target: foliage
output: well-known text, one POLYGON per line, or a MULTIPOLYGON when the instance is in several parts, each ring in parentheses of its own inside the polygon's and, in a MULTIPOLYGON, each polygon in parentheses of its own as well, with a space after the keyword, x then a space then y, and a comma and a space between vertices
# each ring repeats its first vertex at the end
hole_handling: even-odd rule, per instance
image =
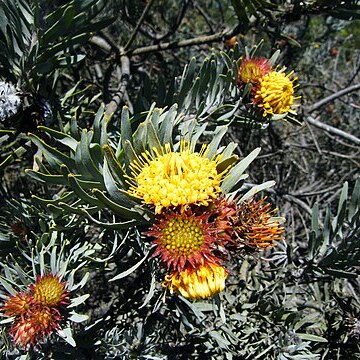
MULTIPOLYGON (((3 0, 0 4, 0 206, 0 351, 3 359, 274 359, 278 360, 359 358, 360 317, 359 280, 360 251, 359 106, 359 55, 356 28, 360 14, 359 1, 297 1, 231 0, 221 1, 129 0, 43 1, 3 0), (176 199, 160 209, 134 191, 142 168, 161 161, 162 156, 183 153, 215 166, 219 184, 215 199, 176 205, 176 199), (184 220, 200 218, 196 230, 211 231, 215 245, 192 270, 198 274, 205 268, 210 277, 204 280, 199 275, 191 285, 198 298, 186 295, 187 266, 174 273, 156 253, 153 233, 161 233, 171 216, 184 220), (245 60, 255 67, 265 63, 266 72, 295 72, 297 79, 289 81, 296 97, 301 94, 301 105, 295 111, 267 114, 259 104, 259 78, 246 82, 239 75, 245 60), (33 320, 39 309, 32 298, 29 306, 20 302, 21 296, 32 292, 40 278, 52 275, 60 281, 61 296, 52 288, 45 290, 66 299, 52 314, 55 320, 49 326, 45 319, 33 320), (29 344, 22 323, 38 335, 35 347, 29 344), (285 237, 280 236, 285 218, 285 237), (277 209, 263 203, 262 196, 277 209), (212 296, 202 296, 210 287, 212 296), (211 269, 222 268, 221 276, 211 269), (206 261, 217 259, 210 267, 206 261)), ((174 156, 173 165, 165 166, 167 177, 186 174, 188 163, 174 156)))

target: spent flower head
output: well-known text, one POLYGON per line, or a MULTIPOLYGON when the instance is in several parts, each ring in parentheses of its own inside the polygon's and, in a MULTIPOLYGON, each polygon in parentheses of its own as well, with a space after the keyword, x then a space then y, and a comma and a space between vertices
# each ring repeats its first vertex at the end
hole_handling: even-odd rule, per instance
POLYGON ((285 230, 281 225, 282 218, 273 217, 277 210, 272 208, 270 203, 266 203, 264 198, 257 200, 253 199, 241 202, 238 206, 238 210, 236 220, 233 224, 233 233, 232 238, 236 240, 235 244, 242 246, 247 245, 253 246, 258 249, 262 249, 275 246, 275 241, 283 240, 283 234, 285 230))
POLYGON ((17 95, 16 90, 14 86, 6 82, 0 81, 0 121, 6 120, 8 118, 16 114, 19 110, 21 103, 21 98, 17 95))

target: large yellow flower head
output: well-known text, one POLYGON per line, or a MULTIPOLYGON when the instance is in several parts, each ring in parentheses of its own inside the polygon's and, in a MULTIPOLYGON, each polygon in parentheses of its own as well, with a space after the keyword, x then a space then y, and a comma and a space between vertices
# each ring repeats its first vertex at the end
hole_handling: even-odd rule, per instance
POLYGON ((206 299, 206 298, 214 296, 224 290, 227 273, 226 269, 222 266, 210 263, 204 263, 196 269, 185 269, 184 271, 172 273, 167 275, 163 284, 163 286, 169 289, 171 293, 178 292, 185 297, 192 300, 206 299))
POLYGON ((293 109, 294 103, 295 100, 301 97, 294 97, 294 88, 295 90, 294 81, 298 79, 295 76, 292 80, 293 71, 286 75, 283 69, 279 71, 271 71, 259 79, 259 83, 254 98, 255 103, 263 110, 263 116, 269 115, 284 114, 288 112, 296 113, 293 109))
POLYGON ((189 143, 182 141, 180 144, 180 151, 176 152, 172 151, 170 145, 166 144, 160 153, 154 149, 156 155, 152 156, 149 152, 142 153, 137 160, 133 161, 130 165, 134 182, 130 187, 129 192, 130 194, 142 199, 144 203, 155 206, 155 214, 161 213, 162 209, 169 207, 186 206, 191 204, 208 206, 221 190, 220 185, 222 179, 225 172, 218 173, 217 166, 222 156, 218 155, 211 159, 207 158, 208 150, 207 146, 203 145, 200 152, 193 152, 190 147, 189 143))

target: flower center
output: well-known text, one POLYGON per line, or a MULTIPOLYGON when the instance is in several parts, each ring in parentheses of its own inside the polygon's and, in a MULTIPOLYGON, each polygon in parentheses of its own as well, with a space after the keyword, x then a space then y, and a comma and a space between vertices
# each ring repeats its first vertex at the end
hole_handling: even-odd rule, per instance
POLYGON ((55 306, 59 304, 62 300, 63 296, 66 292, 64 289, 64 285, 55 277, 49 276, 50 277, 45 277, 41 279, 37 284, 35 284, 33 297, 37 303, 49 306, 55 306))
POLYGON ((175 255, 180 255, 189 256, 195 252, 199 251, 202 247, 204 243, 204 236, 203 232, 201 228, 195 219, 189 218, 185 218, 178 217, 168 222, 167 226, 163 229, 162 233, 163 233, 161 240, 162 244, 171 254, 175 255))

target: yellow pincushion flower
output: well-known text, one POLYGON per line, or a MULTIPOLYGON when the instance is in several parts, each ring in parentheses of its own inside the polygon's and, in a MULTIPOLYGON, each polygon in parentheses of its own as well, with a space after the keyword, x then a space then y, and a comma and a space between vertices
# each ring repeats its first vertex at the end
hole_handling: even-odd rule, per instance
POLYGON ((225 281, 227 277, 227 272, 225 268, 219 265, 209 263, 200 265, 197 269, 185 269, 184 271, 172 273, 167 275, 163 284, 163 286, 169 289, 171 293, 176 291, 185 297, 192 300, 206 299, 206 298, 214 296, 224 290, 225 286, 225 281))
POLYGON ((259 79, 259 83, 255 95, 254 100, 258 107, 260 107, 263 111, 263 116, 269 115, 282 114, 289 112, 296 113, 292 108, 294 105, 294 101, 299 98, 294 96, 294 88, 295 90, 294 81, 298 79, 295 76, 292 80, 293 71, 286 75, 284 69, 280 71, 271 71, 259 79))
POLYGON ((151 156, 148 152, 142 153, 138 159, 130 164, 134 183, 130 186, 129 193, 142 199, 144 203, 155 206, 155 214, 161 213, 162 209, 172 206, 176 207, 180 205, 184 206, 192 204, 207 206, 217 195, 221 191, 220 186, 221 181, 225 172, 221 173, 217 173, 217 166, 222 156, 218 155, 211 159, 207 158, 208 147, 204 144, 199 152, 193 152, 190 148, 190 144, 186 142, 180 142, 180 152, 172 151, 169 144, 165 145, 161 154, 155 150, 156 156, 151 156))

